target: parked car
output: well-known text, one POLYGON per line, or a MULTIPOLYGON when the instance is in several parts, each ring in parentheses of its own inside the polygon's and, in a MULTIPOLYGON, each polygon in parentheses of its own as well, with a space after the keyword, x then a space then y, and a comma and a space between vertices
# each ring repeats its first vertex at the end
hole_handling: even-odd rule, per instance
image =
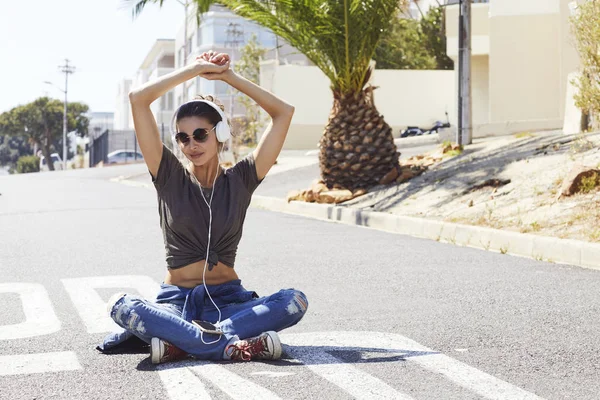
POLYGON ((143 161, 143 155, 139 152, 132 151, 128 150, 117 150, 112 152, 107 155, 107 164, 124 163, 138 161, 143 161))
MULTIPOLYGON (((52 153, 51 156, 55 170, 62 170, 63 168, 63 163, 61 158, 58 153, 52 153)), ((40 157, 40 168, 39 166, 40 171, 49 171, 49 168, 46 161, 45 157, 42 154, 40 157)))

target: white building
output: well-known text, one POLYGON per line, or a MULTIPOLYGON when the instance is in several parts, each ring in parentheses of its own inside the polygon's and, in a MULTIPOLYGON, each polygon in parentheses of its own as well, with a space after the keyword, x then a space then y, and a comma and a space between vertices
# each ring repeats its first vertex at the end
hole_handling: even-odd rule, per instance
MULTIPOLYGON (((138 87, 151 80, 156 79, 173 71, 175 63, 175 41, 172 39, 158 39, 147 54, 137 71, 133 79, 123 79, 118 86, 114 126, 114 130, 133 130, 133 124, 128 94, 132 88, 138 87)), ((167 133, 169 121, 174 109, 174 92, 170 91, 156 101, 151 104, 151 109, 156 119, 160 132, 163 128, 167 133)))
MULTIPOLYGON (((579 70, 579 57, 575 47, 569 20, 574 2, 570 0, 492 0, 483 4, 473 4, 471 12, 471 77, 473 137, 508 134, 527 131, 559 129, 563 127, 572 99, 569 89, 573 73, 579 70)), ((447 41, 447 53, 458 66, 459 16, 459 4, 445 7, 445 17, 447 41)), ((455 79, 458 84, 458 68, 455 79)))
POLYGON ((94 132, 97 133, 101 133, 109 129, 114 129, 114 123, 115 113, 111 112, 90 112, 88 115, 89 120, 88 131, 90 134, 94 132))
MULTIPOLYGON (((195 57, 207 51, 228 52, 231 56, 234 71, 236 61, 239 57, 239 50, 246 44, 254 33, 260 45, 268 50, 265 59, 278 59, 280 64, 287 64, 310 65, 308 59, 269 30, 234 14, 223 6, 213 5, 208 13, 202 14, 200 27, 197 23, 195 9, 191 6, 188 15, 187 40, 188 57, 184 60, 185 46, 185 27, 183 23, 178 32, 175 42, 176 49, 175 66, 179 68, 193 61, 195 57)), ((234 100, 228 85, 220 81, 211 81, 197 78, 178 86, 175 90, 176 106, 191 99, 197 94, 209 94, 214 95, 225 105, 227 113, 231 115, 231 105, 234 100)), ((244 110, 238 104, 235 109, 235 115, 243 114, 244 110)))
POLYGON ((128 94, 132 86, 132 79, 124 78, 118 84, 118 86, 115 104, 114 123, 114 129, 121 130, 126 130, 133 129, 133 124, 128 94))

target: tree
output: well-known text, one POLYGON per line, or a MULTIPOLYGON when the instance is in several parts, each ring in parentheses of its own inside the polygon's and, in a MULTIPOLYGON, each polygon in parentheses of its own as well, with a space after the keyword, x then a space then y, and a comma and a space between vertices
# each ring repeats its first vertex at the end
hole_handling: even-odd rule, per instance
POLYGON ((590 0, 586 2, 578 5, 576 14, 571 17, 572 31, 574 35, 576 46, 580 56, 581 66, 581 72, 580 76, 574 82, 579 92, 575 95, 575 103, 582 111, 583 116, 582 120, 586 120, 587 126, 587 116, 597 117, 600 112, 600 8, 600 2, 596 0, 590 0))
MULTIPOLYGON (((253 34, 245 46, 241 48, 239 61, 236 64, 236 71, 247 79, 258 84, 260 80, 260 61, 265 55, 268 50, 260 46, 256 34, 253 34)), ((240 139, 242 143, 250 144, 255 143, 259 130, 263 124, 259 108, 255 102, 245 95, 242 94, 237 98, 244 107, 246 111, 245 119, 242 125, 242 135, 240 139)))
MULTIPOLYGON (((64 103, 59 100, 42 97, 29 104, 18 106, 0 115, 0 133, 24 137, 31 144, 37 144, 41 149, 50 170, 54 170, 54 165, 50 154, 62 148, 63 118, 63 111, 64 103)), ((89 109, 87 105, 77 102, 68 104, 67 111, 67 128, 69 132, 75 130, 80 137, 87 134, 89 120, 86 115, 89 109)))
POLYGON ((428 51, 424 43, 424 36, 419 21, 408 18, 401 18, 398 16, 393 19, 391 28, 385 36, 380 41, 375 51, 374 57, 377 69, 436 69, 436 60, 428 51))
POLYGON ((376 49, 374 57, 377 69, 453 69, 453 61, 446 55, 446 43, 443 19, 444 14, 441 7, 432 7, 428 13, 420 20, 403 17, 399 12, 392 22, 391 28, 380 41, 376 49))
POLYGON ((420 20, 420 24, 425 40, 425 47, 427 48, 428 52, 436 60, 436 69, 445 70, 452 70, 454 67, 454 63, 450 57, 448 57, 446 49, 446 40, 445 23, 444 19, 445 15, 443 8, 440 6, 430 8, 427 14, 420 20))
POLYGON ((0 135, 0 165, 5 165, 10 167, 9 171, 15 170, 18 159, 22 156, 31 155, 33 150, 26 138, 19 136, 0 135))
MULTIPOLYGON (((195 0, 199 14, 213 4, 219 3, 227 7, 237 14, 269 29, 300 51, 319 68, 330 80, 334 101, 330 116, 321 139, 319 159, 322 178, 328 187, 342 187, 350 189, 374 187, 386 175, 398 169, 398 155, 390 127, 376 109, 372 95, 373 87, 368 84, 373 69, 370 63, 380 38, 389 28, 398 8, 404 4, 405 0, 305 0, 301 1, 279 0, 195 0)), ((139 14, 147 3, 163 4, 163 0, 132 0, 135 4, 134 14, 139 14)))

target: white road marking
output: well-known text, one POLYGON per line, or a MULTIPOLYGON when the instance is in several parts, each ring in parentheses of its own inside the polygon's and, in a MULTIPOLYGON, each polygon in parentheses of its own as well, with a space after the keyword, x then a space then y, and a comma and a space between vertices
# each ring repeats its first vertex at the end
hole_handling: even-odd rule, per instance
POLYGON ((2 283, 0 286, 0 293, 17 293, 21 301, 25 317, 25 321, 20 323, 8 325, 0 325, 0 340, 27 338, 49 334, 59 331, 61 328, 61 324, 56 315, 52 307, 50 299, 46 290, 41 284, 33 283, 2 283))
POLYGON ((135 289, 144 297, 150 300, 154 300, 161 286, 148 276, 123 275, 118 276, 105 276, 62 279, 63 284, 85 325, 88 333, 101 333, 113 331, 119 328, 109 316, 106 310, 106 304, 98 294, 95 289, 104 288, 131 288, 135 289))
POLYGON ((311 371, 334 384, 351 395, 354 399, 383 399, 381 400, 394 399, 410 400, 414 397, 401 393, 381 380, 323 351, 313 351, 305 349, 300 350, 294 349, 290 349, 291 354, 304 363, 311 371))
POLYGON ((174 400, 209 400, 211 398, 203 382, 189 369, 185 366, 187 363, 182 366, 178 364, 174 369, 173 364, 166 364, 158 366, 158 373, 170 398, 174 400))
MULTIPOLYGON (((403 354, 407 362, 414 363, 488 399, 501 400, 517 399, 528 400, 540 400, 538 396, 447 356, 434 351, 408 338, 397 334, 374 332, 313 332, 297 334, 282 334, 283 341, 292 346, 288 351, 312 371, 358 399, 389 398, 411 399, 383 381, 329 353, 336 351, 358 351, 365 362, 374 354, 381 352, 403 354)), ((276 394, 236 374, 223 366, 206 362, 196 362, 177 368, 159 367, 159 375, 172 399, 211 399, 209 394, 198 375, 235 399, 280 399, 276 394)), ((154 280, 147 276, 132 276, 128 275, 63 279, 63 283, 90 334, 111 331, 116 326, 106 313, 106 305, 95 290, 101 288, 135 288, 144 298, 153 299, 160 287, 154 280)), ((42 285, 33 283, 2 283, 0 287, 0 293, 14 293, 19 294, 25 316, 25 322, 0 327, 0 340, 24 338, 48 334, 58 331, 61 325, 51 305, 47 292, 42 285)), ((77 370, 82 368, 74 352, 54 352, 37 354, 0 356, 0 376, 77 370)), ((252 375, 285 376, 294 374, 283 371, 260 371, 252 375)), ((456 348, 460 352, 469 349, 456 348)))
POLYGON ((201 362, 203 363, 189 368, 200 375, 222 390, 225 393, 235 400, 281 400, 276 394, 228 370, 224 367, 214 364, 201 362))
MULTIPOLYGON (((488 399, 503 400, 541 400, 538 396, 442 354, 436 352, 406 337, 395 334, 375 332, 314 332, 312 333, 286 334, 281 335, 282 342, 292 346, 319 346, 313 354, 308 350, 300 357, 304 359, 308 358, 309 367, 321 365, 316 361, 323 351, 330 350, 342 351, 347 350, 357 350, 382 349, 392 353, 407 354, 406 362, 413 362, 434 373, 442 375, 454 383, 478 394, 488 399), (426 353, 412 355, 411 352, 426 353)), ((347 391, 357 386, 357 382, 340 375, 337 382, 332 382, 347 391)), ((294 351, 292 347, 290 351, 294 351)))
POLYGON ((251 375, 271 377, 281 377, 295 375, 294 373, 289 372, 285 372, 265 371, 260 371, 258 372, 254 372, 249 375, 251 375))
POLYGON ((0 376, 30 374, 78 370, 82 369, 75 352, 55 352, 49 353, 27 354, 0 356, 0 376))

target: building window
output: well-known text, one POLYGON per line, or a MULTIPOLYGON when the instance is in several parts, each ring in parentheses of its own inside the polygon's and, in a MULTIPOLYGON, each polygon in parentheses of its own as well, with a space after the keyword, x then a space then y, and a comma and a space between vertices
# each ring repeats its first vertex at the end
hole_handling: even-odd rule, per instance
POLYGON ((184 57, 185 51, 185 47, 182 46, 179 51, 179 67, 181 67, 185 64, 184 57))
POLYGON ((194 84, 191 84, 187 89, 187 97, 188 101, 192 100, 194 97, 196 93, 196 88, 194 84))
POLYGON ((160 97, 160 110, 163 111, 168 111, 173 110, 173 101, 174 95, 172 91, 171 91, 160 97))
POLYGON ((174 101, 174 95, 173 91, 171 91, 167 93, 167 110, 173 110, 174 108, 173 99, 174 101))
POLYGON ((230 46, 232 45, 228 43, 234 39, 230 37, 228 37, 227 30, 227 25, 220 25, 220 24, 214 26, 214 44, 217 45, 222 46, 226 44, 230 46))

